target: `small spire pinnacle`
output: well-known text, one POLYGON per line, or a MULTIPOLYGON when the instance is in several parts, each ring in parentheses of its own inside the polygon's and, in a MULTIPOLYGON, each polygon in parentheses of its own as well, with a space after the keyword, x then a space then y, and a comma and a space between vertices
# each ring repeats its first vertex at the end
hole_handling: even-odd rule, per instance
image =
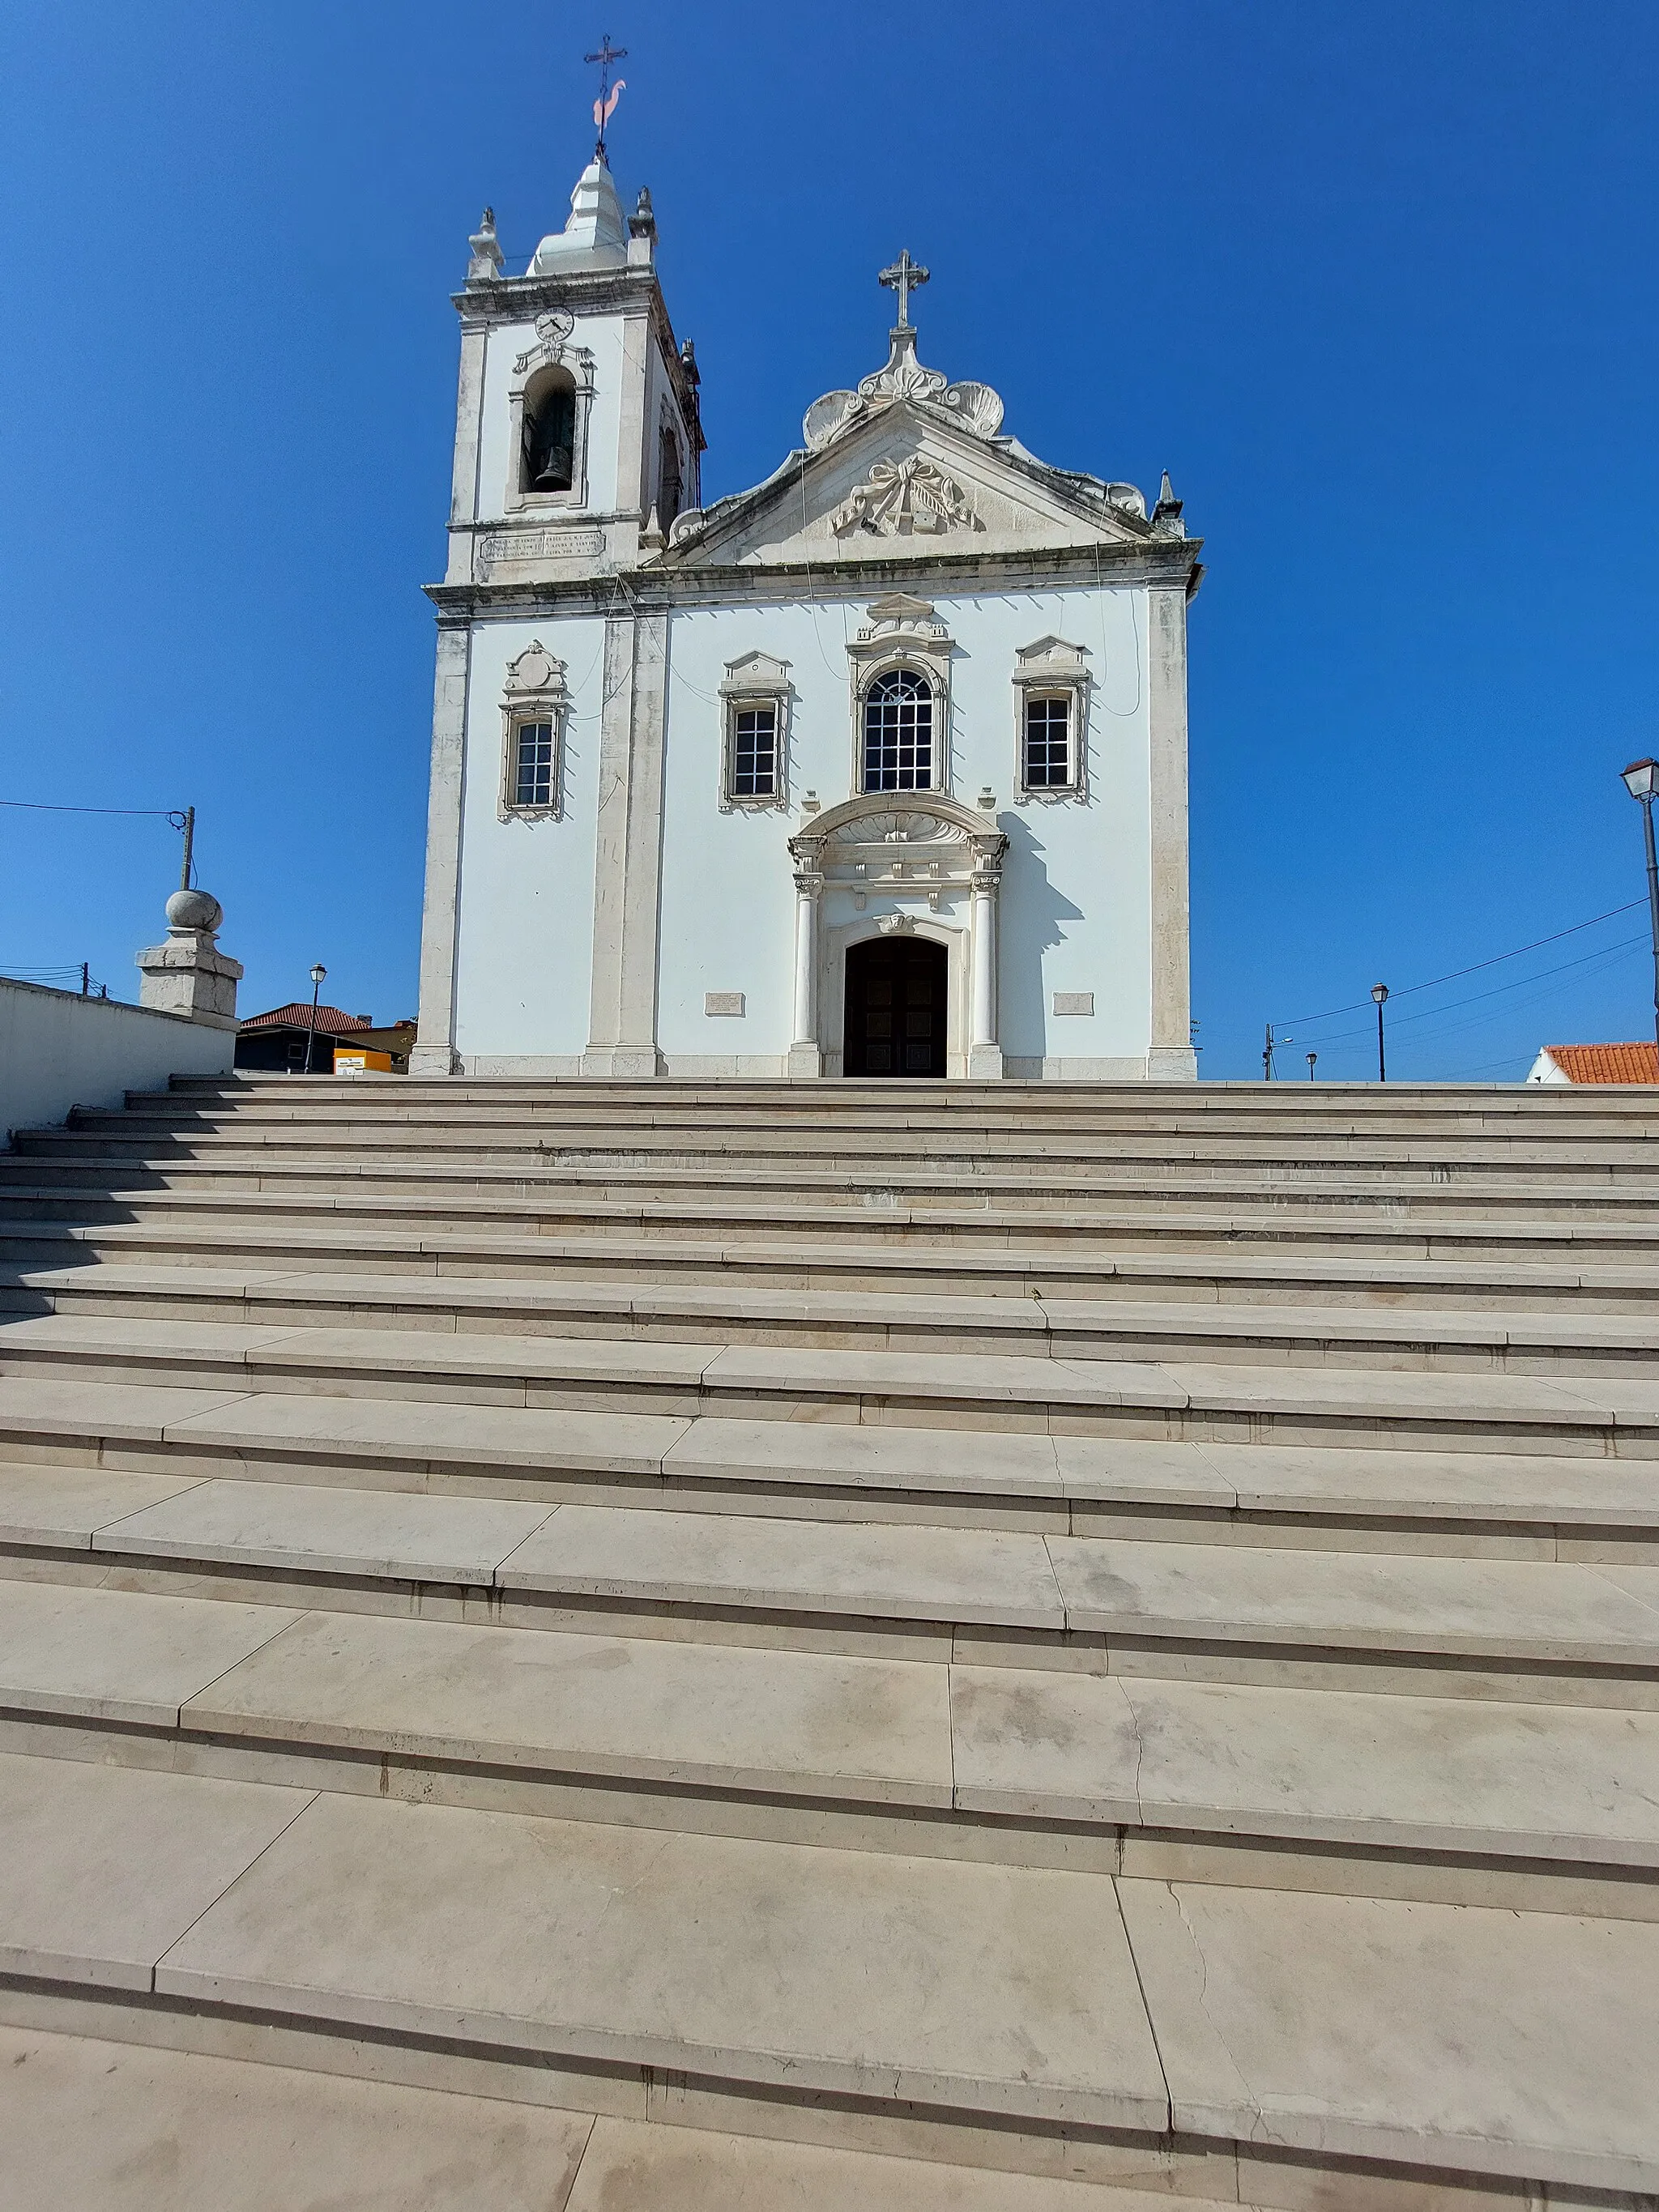
POLYGON ((1152 514, 1152 525, 1155 535, 1182 538, 1186 533, 1182 521, 1184 502, 1176 496, 1168 469, 1163 471, 1159 495, 1152 514))
POLYGON ((467 283, 492 280, 501 276, 503 265, 502 256, 496 234, 493 208, 485 206, 477 232, 470 238, 471 259, 467 273, 467 283))

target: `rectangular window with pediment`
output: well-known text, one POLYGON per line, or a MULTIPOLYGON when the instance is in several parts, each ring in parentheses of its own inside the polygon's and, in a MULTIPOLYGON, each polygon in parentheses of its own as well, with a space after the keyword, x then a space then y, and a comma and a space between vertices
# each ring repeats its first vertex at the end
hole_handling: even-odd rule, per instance
POLYGON ((1013 676, 1016 715, 1016 805, 1085 800, 1089 679, 1086 650, 1049 635, 1018 652, 1013 676))
POLYGON ((721 811, 778 808, 786 805, 787 709, 790 697, 789 664, 762 653, 752 653, 728 665, 720 693, 723 723, 721 811))
POLYGON ((502 696, 503 742, 499 810, 501 819, 557 819, 562 811, 562 738, 568 702, 565 666, 537 641, 509 665, 502 696))

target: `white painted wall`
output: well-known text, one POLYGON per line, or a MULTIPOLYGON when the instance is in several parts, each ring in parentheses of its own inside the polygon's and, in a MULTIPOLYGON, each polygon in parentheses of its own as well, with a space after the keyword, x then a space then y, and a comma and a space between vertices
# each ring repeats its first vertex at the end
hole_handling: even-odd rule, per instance
POLYGON ((0 1141, 8 1141, 15 1130, 60 1124, 73 1107, 118 1108, 127 1090, 163 1090, 171 1074, 215 1075, 231 1072, 236 1034, 151 1010, 0 979, 0 1141))
MULTIPOLYGON (((997 822, 1011 839, 1000 897, 1000 1035, 1004 1053, 1026 1064, 1009 1072, 1040 1075, 1043 1062, 1134 1062, 1144 1059, 1150 1036, 1150 845, 1146 594, 1123 587, 935 602, 953 641, 951 789, 970 805, 987 785, 999 799, 997 822), (1087 804, 1016 805, 1016 651, 1050 632, 1087 648, 1091 678, 1087 804), (1054 1017, 1054 991, 1095 993, 1093 1017, 1054 1017)), ((858 789, 847 643, 866 616, 863 600, 678 612, 671 623, 659 1038, 668 1063, 782 1058, 789 1042, 794 896, 786 839, 800 825, 800 798, 811 787, 827 809, 858 789), (720 811, 722 730, 719 692, 727 663, 757 648, 791 662, 789 811, 720 811), (704 994, 739 990, 747 997, 744 1019, 704 1016, 704 994)), ((1130 1074, 1132 1066, 1076 1066, 1065 1073, 1130 1074)), ((837 909, 824 915, 830 927, 852 919, 837 909)))
POLYGON ((587 1040, 592 968, 599 732, 605 626, 601 617, 580 617, 480 624, 474 631, 468 692, 466 755, 464 777, 456 994, 458 1049, 483 1073, 495 1058, 553 1061, 530 1073, 570 1073, 587 1040), (563 817, 557 820, 500 819, 503 746, 501 699, 508 665, 536 641, 567 664, 570 707, 564 731, 563 817))

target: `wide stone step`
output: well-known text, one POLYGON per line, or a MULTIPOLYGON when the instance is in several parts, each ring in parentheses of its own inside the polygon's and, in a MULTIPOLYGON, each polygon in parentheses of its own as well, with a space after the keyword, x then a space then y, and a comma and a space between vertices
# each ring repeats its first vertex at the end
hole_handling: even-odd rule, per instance
POLYGON ((1370 1125, 1425 1119, 1533 1129, 1614 1123, 1650 1127, 1655 1093, 1650 1086, 1521 1088, 1501 1084, 1295 1084, 1057 1081, 928 1082, 651 1079, 524 1079, 471 1077, 374 1080, 241 1073, 228 1079, 177 1077, 164 1093, 128 1093, 137 1109, 189 1114, 248 1110, 448 1112, 465 1109, 659 1120, 738 1118, 936 1121, 992 1124, 1121 1114, 1139 1123, 1148 1117, 1200 1123, 1209 1119, 1370 1125))
POLYGON ((1659 1918, 1659 1713, 1502 1700, 1024 1669, 702 1642, 247 1606, 102 1588, 0 1583, 0 1746, 14 1752, 220 1774, 355 1793, 706 1832, 760 1835, 997 1863, 1279 1885, 1295 1865, 1319 1888, 1659 1918))
POLYGON ((1176 1170, 1086 1177, 1073 1172, 956 1173, 896 1166, 890 1170, 687 1167, 682 1170, 623 1163, 447 1170, 370 1158, 328 1165, 91 1160, 83 1167, 24 1157, 0 1177, 0 1208, 111 1208, 141 1198, 151 1205, 210 1206, 276 1202, 305 1212, 392 1207, 417 1218, 548 1215, 583 1201, 618 1207, 712 1202, 729 1194, 744 1212, 753 1197, 834 1212, 900 1207, 915 1215, 1010 1210, 1087 1220, 1101 1210, 1141 1212, 1173 1205, 1259 1212, 1288 1208, 1339 1215, 1377 1209, 1410 1218, 1486 1218, 1523 1224, 1535 1218, 1623 1222, 1651 1227, 1659 1214, 1659 1183, 1553 1180, 1528 1185, 1504 1170, 1462 1179, 1442 1174, 1414 1180, 1393 1171, 1369 1181, 1344 1174, 1176 1170))
POLYGON ((124 2001, 128 2016, 183 2003, 206 2024, 249 2011, 265 2021, 268 2053, 319 2029, 535 2069, 547 2099, 572 2080, 609 2085, 649 2067, 726 2092, 729 2125, 829 2103, 829 2130, 847 2099, 930 2108, 933 2156, 991 2123, 1067 2136, 1078 2172, 1102 2174, 1114 2153, 1297 2150, 1336 2175, 1351 2158, 1582 2189, 1648 2190, 1659 2184, 1659 2136, 1646 2054, 1659 2027, 1659 1929, 1620 1920, 1031 1869, 556 1820, 57 1760, 10 1759, 0 1793, 0 1954, 42 2014, 70 1997, 124 2001))
MULTIPOLYGON (((566 2111, 532 2103, 533 2075, 515 2081, 512 2096, 416 2086, 66 2033, 0 2027, 0 2131, 19 2208, 74 2207, 94 2212, 155 2212, 146 2177, 166 2172, 167 2212, 227 2212, 226 2174, 235 2173, 234 2212, 318 2212, 348 2202, 356 2212, 732 2212, 733 2206, 811 2208, 811 2212, 1171 2212, 1168 2194, 1041 2174, 941 2163, 818 2142, 772 2141, 714 2130, 566 2111)), ((1179 2212, 1222 2212, 1219 2203, 1182 2194, 1179 2212)))
POLYGON ((196 1322, 57 1315, 15 1320, 0 1330, 0 1377, 112 1379, 493 1406, 622 1411, 684 1418, 711 1413, 747 1418, 955 1425, 1014 1431, 1298 1442, 1512 1449, 1659 1458, 1659 1382, 1595 1376, 1525 1376, 1088 1358, 1057 1353, 1045 1358, 987 1352, 902 1352, 617 1338, 537 1336, 373 1328, 238 1326, 196 1322))
POLYGON ((1025 1297, 902 1293, 878 1289, 798 1291, 722 1285, 530 1286, 519 1279, 398 1278, 394 1276, 108 1267, 23 1271, 0 1285, 0 1313, 123 1316, 220 1322, 376 1325, 400 1330, 681 1340, 716 1333, 726 1342, 957 1352, 975 1348, 1027 1356, 1176 1358, 1315 1365, 1334 1355, 1347 1366, 1523 1373, 1650 1375, 1659 1345, 1659 1316, 1582 1315, 1559 1293, 1554 1310, 1523 1316, 1396 1306, 1354 1313, 1310 1305, 1068 1299, 1033 1283, 1025 1297))
MULTIPOLYGON (((100 1480, 126 1468, 169 1481, 214 1474, 463 1496, 738 1512, 1196 1541, 1646 1564, 1659 1533, 1659 1468, 1641 1458, 1081 1437, 896 1424, 699 1418, 100 1382, 59 1376, 0 1383, 0 1467, 27 1469, 42 1462, 100 1480)), ((21 1474, 8 1472, 9 1511, 21 1511, 21 1474)))
POLYGON ((74 1234, 92 1243, 142 1228, 152 1239, 192 1235, 198 1249, 248 1249, 245 1239, 278 1226, 293 1240, 333 1233, 356 1251, 398 1236, 406 1251, 471 1246, 496 1254, 584 1234, 726 1244, 777 1239, 854 1251, 925 1249, 933 1255, 1017 1252, 1026 1259, 1140 1250, 1308 1254, 1354 1257, 1549 1259, 1639 1267, 1659 1259, 1659 1224, 1617 1218, 1412 1218, 1383 1206, 1364 1213, 1283 1206, 1251 1216, 1163 1205, 1143 1212, 1097 1211, 1086 1213, 891 1205, 709 1206, 575 1198, 528 1208, 458 1199, 441 1212, 388 1200, 138 1191, 115 1195, 17 1191, 0 1199, 0 1247, 29 1250, 44 1237, 74 1234))
POLYGON ((0 1224, 0 1295, 21 1275, 60 1270, 82 1275, 87 1293, 98 1287, 85 1271, 98 1262, 98 1280, 120 1288, 150 1269, 210 1271, 228 1283, 295 1270, 344 1275, 424 1276, 450 1281, 744 1285, 816 1291, 860 1286, 928 1295, 1175 1300, 1269 1305, 1316 1302, 1322 1309, 1420 1304, 1497 1311, 1618 1312, 1659 1310, 1659 1267, 1528 1257, 1411 1258, 1237 1249, 1218 1235, 1212 1250, 1184 1250, 1174 1235, 1136 1250, 965 1249, 734 1242, 587 1234, 575 1238, 408 1234, 383 1229, 345 1233, 325 1224, 289 1230, 264 1224, 225 1229, 155 1223, 92 1224, 36 1220, 0 1224))
POLYGON ((1089 1179, 1150 1173, 1231 1173, 1248 1169, 1279 1176, 1395 1176, 1403 1180, 1479 1177, 1623 1182, 1638 1189, 1659 1174, 1652 1145, 1641 1134, 1544 1139, 1457 1133, 1394 1135, 1136 1129, 1041 1131, 866 1130, 832 1121, 805 1127, 621 1129, 605 1121, 550 1129, 544 1121, 482 1114, 461 1120, 288 1118, 261 1126, 239 1120, 220 1127, 173 1128, 125 1115, 77 1116, 70 1127, 17 1132, 13 1151, 36 1166, 84 1167, 114 1161, 275 1170, 395 1164, 414 1170, 657 1167, 668 1170, 915 1174, 921 1170, 975 1177, 1019 1171, 1089 1179))
POLYGON ((222 1479, 161 1495, 141 1490, 129 1512, 107 1472, 0 1469, 0 1554, 7 1571, 150 1592, 207 1591, 235 1601, 403 1613, 551 1629, 726 1639, 797 1649, 1249 1680, 1369 1678, 1380 1689, 1433 1684, 1441 1696, 1488 1694, 1510 1675, 1516 1697, 1659 1706, 1659 1565, 1170 1541, 653 1510, 426 1497, 222 1479))

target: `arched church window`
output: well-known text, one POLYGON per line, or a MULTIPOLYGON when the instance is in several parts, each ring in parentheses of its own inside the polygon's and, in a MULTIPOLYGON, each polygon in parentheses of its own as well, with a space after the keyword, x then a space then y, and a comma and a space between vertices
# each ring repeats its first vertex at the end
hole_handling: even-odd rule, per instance
POLYGON ((932 690, 925 679, 909 669, 896 669, 878 676, 866 694, 864 714, 864 789, 868 792, 927 789, 933 787, 933 703, 932 690))
POLYGON ((683 495, 683 475, 678 442, 671 427, 665 423, 660 430, 657 504, 660 527, 666 532, 680 510, 683 495))
POLYGON ((576 395, 569 374, 555 368, 536 381, 526 394, 524 406, 520 490, 528 493, 568 492, 574 482, 576 395))

